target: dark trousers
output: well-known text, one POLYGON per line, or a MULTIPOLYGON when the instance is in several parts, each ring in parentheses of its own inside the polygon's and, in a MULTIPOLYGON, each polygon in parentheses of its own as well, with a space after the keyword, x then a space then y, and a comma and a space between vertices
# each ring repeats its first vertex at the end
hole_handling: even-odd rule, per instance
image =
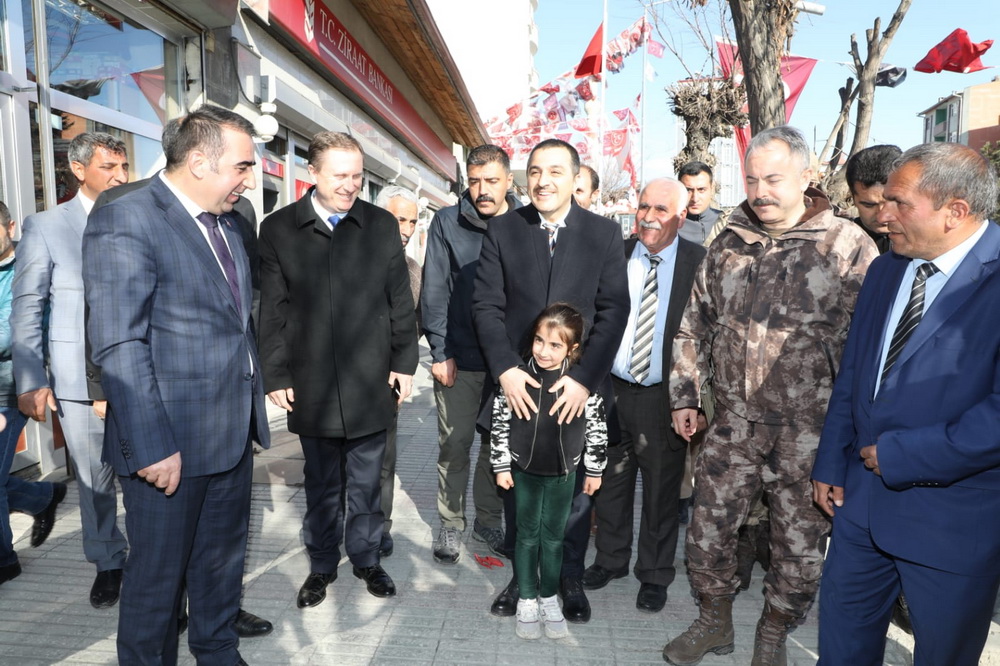
POLYGON ((567 476, 540 476, 514 468, 513 472, 514 486, 518 490, 515 498, 518 508, 517 514, 518 530, 515 553, 518 564, 516 571, 521 598, 530 599, 554 596, 558 591, 563 555, 563 539, 566 523, 570 513, 575 483, 575 472, 567 476))
POLYGON ((378 550, 384 529, 384 517, 380 507, 380 479, 386 442, 386 430, 374 434, 356 438, 324 438, 300 437, 305 460, 304 477, 307 506, 304 522, 304 540, 310 559, 310 572, 330 574, 336 571, 341 557, 340 546, 342 540, 351 563, 357 567, 369 567, 379 563, 378 550), (343 495, 346 491, 346 521, 343 495))
POLYGON ((189 592, 189 615, 188 644, 199 665, 231 666, 240 660, 237 631, 231 626, 239 610, 249 521, 252 467, 249 441, 242 459, 233 469, 218 474, 182 478, 175 494, 169 496, 137 476, 120 476, 131 552, 125 564, 119 609, 118 658, 122 665, 176 664, 178 656, 177 618, 185 581, 189 592))
MULTIPOLYGON (((582 492, 586 471, 581 458, 575 477, 572 503, 564 534, 563 547, 563 560, 561 574, 563 578, 581 578, 584 570, 584 560, 590 535, 591 497, 582 492)), ((505 517, 505 549, 509 552, 514 552, 517 536, 517 511, 515 499, 516 485, 514 489, 502 491, 505 517)))
MULTIPOLYGON (((819 665, 875 666, 883 663, 886 635, 894 602, 901 589, 909 605, 915 643, 914 666, 976 666, 988 636, 1000 575, 995 569, 980 576, 967 576, 939 570, 895 558, 875 546, 868 529, 840 516, 833 519, 833 532, 824 567, 820 590, 819 665)), ((914 539, 934 538, 934 534, 914 535, 914 539)))
POLYGON ((642 502, 636 561, 634 572, 640 582, 669 586, 676 576, 674 563, 679 531, 679 496, 685 468, 686 443, 674 434, 669 423, 670 413, 665 406, 662 386, 644 387, 614 379, 615 410, 621 433, 620 443, 607 449, 608 460, 600 489, 595 498, 597 526, 595 563, 610 570, 626 570, 631 560, 633 536, 633 510, 637 476, 642 473, 642 502))

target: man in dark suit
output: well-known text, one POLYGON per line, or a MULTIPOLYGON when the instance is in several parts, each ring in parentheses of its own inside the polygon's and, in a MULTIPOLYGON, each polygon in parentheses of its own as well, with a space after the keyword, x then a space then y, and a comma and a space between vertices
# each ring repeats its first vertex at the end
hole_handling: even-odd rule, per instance
MULTIPOLYGON (((553 139, 540 142, 530 153, 527 172, 530 204, 495 219, 487 228, 474 287, 473 318, 490 375, 485 385, 486 405, 491 405, 497 383, 503 389, 516 418, 527 418, 537 409, 524 386, 539 387, 524 369, 524 350, 528 348, 531 323, 546 306, 559 300, 572 304, 583 314, 586 324, 582 356, 551 390, 562 392, 553 407, 564 423, 581 416, 590 394, 605 384, 628 317, 629 303, 622 232, 614 222, 582 209, 572 200, 581 164, 576 150, 566 142, 553 139)), ((581 492, 584 474, 577 474, 578 486, 567 527, 560 591, 567 621, 588 622, 591 610, 582 587, 583 561, 589 536, 590 498, 581 492)), ((493 614, 513 615, 519 593, 515 578, 493 603, 493 614)), ((513 497, 509 491, 505 498, 508 545, 513 545, 516 535, 513 497)), ((489 427, 481 417, 480 427, 489 427)))
POLYGON ((257 355, 250 322, 250 267, 228 215, 242 191, 254 187, 253 125, 233 112, 205 105, 183 119, 174 145, 167 153, 167 169, 147 186, 101 208, 90 218, 84 236, 84 278, 89 314, 87 329, 95 362, 102 368, 102 386, 108 398, 104 455, 117 471, 123 490, 131 551, 125 567, 118 633, 118 656, 120 664, 175 663, 177 659, 177 613, 182 585, 187 584, 190 604, 189 646, 200 664, 242 664, 233 620, 238 612, 247 539, 252 465, 250 441, 255 438, 266 448, 269 440, 257 355))
POLYGON ((1000 532, 992 527, 1000 509, 1000 303, 1000 228, 986 220, 997 203, 997 176, 981 154, 963 145, 940 143, 912 147, 897 160, 884 190, 885 203, 877 218, 887 226, 892 251, 873 262, 860 293, 812 473, 815 500, 833 519, 833 531, 820 589, 820 664, 881 664, 887 628, 894 601, 902 589, 909 604, 915 643, 915 664, 977 665, 989 631, 1000 578, 1000 532))
POLYGON ((414 305, 397 222, 391 214, 358 198, 363 182, 363 156, 359 142, 344 133, 322 132, 313 137, 308 150, 308 168, 316 183, 302 199, 273 213, 263 221, 260 242, 262 296, 260 334, 265 385, 270 401, 288 411, 288 430, 299 435, 303 451, 307 506, 303 532, 310 561, 310 573, 298 592, 298 607, 314 606, 324 601, 327 585, 336 579, 342 540, 356 576, 364 580, 370 593, 383 598, 396 594, 393 581, 380 565, 379 551, 385 522, 380 506, 380 478, 388 428, 398 405, 409 395, 418 358, 414 305), (346 521, 343 493, 347 494, 346 521))
POLYGON ((640 611, 659 612, 666 602, 667 588, 676 576, 674 562, 679 530, 679 494, 684 472, 687 443, 671 430, 669 403, 662 370, 670 367, 671 346, 689 297, 697 269, 706 249, 677 235, 686 217, 687 191, 679 181, 667 177, 651 181, 642 190, 637 211, 638 239, 625 242, 631 308, 627 326, 611 370, 615 401, 611 418, 617 418, 621 433, 619 441, 608 448, 608 460, 600 492, 595 499, 597 526, 595 563, 585 571, 582 581, 586 589, 601 589, 612 579, 627 576, 633 537, 633 509, 637 472, 642 472, 642 507, 635 574, 641 584, 635 605, 640 611))
MULTIPOLYGON (((249 263, 253 302, 250 325, 255 328, 259 305, 259 260, 257 248, 256 215, 252 205, 245 197, 240 196, 227 218, 239 233, 249 263)), ((273 629, 272 623, 240 608, 233 625, 241 638, 257 637, 269 634, 273 629)), ((89 397, 94 401, 95 407, 103 417, 106 406, 106 397, 102 388, 100 368, 91 362, 89 344, 87 344, 87 380, 89 397)), ((97 210, 124 195, 147 186, 159 176, 116 186, 102 192, 95 201, 93 210, 97 210)), ((183 118, 176 118, 165 124, 161 139, 161 144, 166 154, 175 139, 183 118)), ((188 618, 184 603, 178 620, 180 632, 187 627, 188 618)))

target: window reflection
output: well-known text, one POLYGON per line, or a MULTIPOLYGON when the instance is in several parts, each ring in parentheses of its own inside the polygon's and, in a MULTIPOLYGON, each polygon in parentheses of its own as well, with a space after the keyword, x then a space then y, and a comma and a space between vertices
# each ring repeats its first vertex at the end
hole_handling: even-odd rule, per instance
MULTIPOLYGON (((155 33, 141 27, 116 14, 97 7, 83 0, 45 0, 51 87, 55 89, 150 122, 163 123, 167 113, 167 97, 176 98, 176 91, 167 89, 164 81, 175 80, 173 76, 175 47, 155 33)), ((31 2, 21 2, 24 14, 27 78, 35 81, 34 35, 31 30, 31 2)))
MULTIPOLYGON (((56 192, 56 201, 61 204, 75 196, 78 190, 78 182, 70 170, 67 155, 68 145, 73 138, 84 132, 106 132, 124 141, 130 165, 129 174, 130 181, 149 176, 161 160, 161 145, 157 141, 69 113, 53 109, 49 124, 53 137, 56 192)), ((30 103, 31 136, 35 198, 35 211, 44 210, 43 179, 41 169, 38 112, 37 104, 30 103)))

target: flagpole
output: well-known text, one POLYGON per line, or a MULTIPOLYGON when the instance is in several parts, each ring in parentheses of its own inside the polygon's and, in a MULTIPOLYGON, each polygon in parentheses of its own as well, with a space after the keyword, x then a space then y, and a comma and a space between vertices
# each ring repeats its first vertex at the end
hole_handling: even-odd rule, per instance
MULTIPOLYGON (((607 62, 608 26, 608 0, 603 0, 603 16, 602 21, 603 31, 601 45, 601 61, 600 65, 601 75, 601 100, 600 105, 598 162, 597 167, 598 171, 609 172, 602 168, 605 161, 604 149, 605 141, 606 113, 606 101, 608 72, 606 66, 607 62)), ((603 215, 604 211, 603 202, 599 201, 599 210, 603 215)))
POLYGON ((641 106, 640 113, 641 117, 640 140, 639 187, 643 187, 644 181, 645 146, 646 128, 646 83, 648 68, 648 55, 649 47, 648 43, 649 37, 645 32, 648 21, 646 4, 644 6, 642 33, 644 35, 643 44, 643 67, 641 89, 641 106))

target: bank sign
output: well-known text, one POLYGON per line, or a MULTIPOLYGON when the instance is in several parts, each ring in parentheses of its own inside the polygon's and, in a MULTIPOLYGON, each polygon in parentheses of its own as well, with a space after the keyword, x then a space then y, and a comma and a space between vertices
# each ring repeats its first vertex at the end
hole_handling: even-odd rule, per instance
POLYGON ((322 63, 358 98, 361 103, 381 118, 432 166, 450 181, 454 179, 456 163, 449 147, 445 145, 414 109, 325 4, 320 0, 283 0, 270 3, 270 20, 322 63))

